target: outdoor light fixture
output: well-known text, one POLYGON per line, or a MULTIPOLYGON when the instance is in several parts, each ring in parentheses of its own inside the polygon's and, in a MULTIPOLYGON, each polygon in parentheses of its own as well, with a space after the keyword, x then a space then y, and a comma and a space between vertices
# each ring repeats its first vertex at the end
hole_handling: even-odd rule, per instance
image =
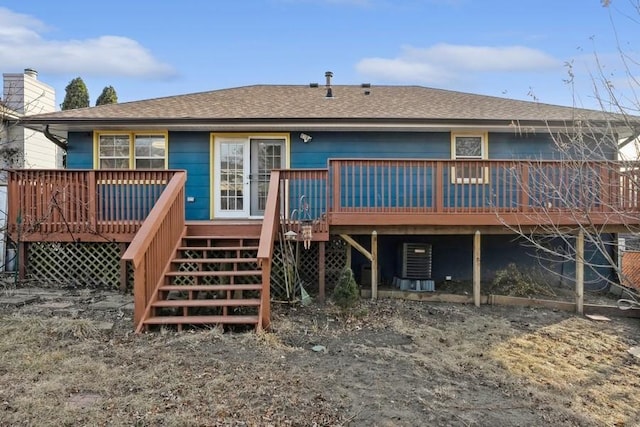
POLYGON ((284 234, 285 240, 290 240, 288 241, 296 240, 297 237, 297 233, 295 231, 291 230, 290 230, 285 233, 284 234))
POLYGON ((301 140, 305 143, 308 143, 313 139, 312 136, 309 135, 305 133, 301 133, 299 136, 301 140))

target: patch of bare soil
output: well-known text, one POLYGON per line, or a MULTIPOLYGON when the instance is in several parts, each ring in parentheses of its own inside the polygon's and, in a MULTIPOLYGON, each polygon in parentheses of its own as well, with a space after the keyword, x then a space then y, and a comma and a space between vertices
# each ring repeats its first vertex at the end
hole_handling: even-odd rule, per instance
POLYGON ((103 296, 94 295, 73 300, 48 301, 50 309, 35 309, 35 304, 0 309, 0 426, 40 425, 214 426, 221 425, 275 426, 539 426, 634 426, 640 424, 640 360, 628 353, 629 348, 640 344, 640 322, 636 319, 613 319, 609 322, 597 322, 562 312, 539 309, 439 304, 395 300, 363 301, 350 312, 342 312, 330 303, 301 306, 273 306, 273 330, 268 333, 236 333, 216 328, 177 333, 166 329, 137 336, 133 334, 130 311, 87 309, 103 296), (111 329, 103 327, 106 321, 114 323, 111 329))

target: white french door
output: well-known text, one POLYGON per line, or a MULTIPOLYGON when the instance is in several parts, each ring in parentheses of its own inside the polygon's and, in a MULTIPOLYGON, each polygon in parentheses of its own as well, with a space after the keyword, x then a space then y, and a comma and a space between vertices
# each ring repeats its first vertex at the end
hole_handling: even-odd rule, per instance
POLYGON ((214 217, 219 218, 263 217, 267 195, 271 170, 285 167, 285 138, 242 138, 216 138, 214 146, 214 217))
POLYGON ((214 212, 215 217, 228 218, 249 217, 249 176, 250 154, 247 140, 243 138, 237 139, 222 139, 216 141, 214 156, 215 161, 214 168, 215 173, 214 182, 215 207, 214 212))

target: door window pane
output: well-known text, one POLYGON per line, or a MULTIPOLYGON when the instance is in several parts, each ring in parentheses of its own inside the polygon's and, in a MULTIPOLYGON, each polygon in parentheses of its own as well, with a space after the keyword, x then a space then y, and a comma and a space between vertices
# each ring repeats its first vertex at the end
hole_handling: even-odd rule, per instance
POLYGON ((220 148, 220 163, 221 167, 220 172, 220 205, 222 210, 243 210, 244 206, 243 198, 244 194, 243 188, 244 182, 244 143, 221 143, 220 148))
POLYGON ((270 176, 273 169, 279 169, 284 167, 284 159, 285 139, 251 139, 252 165, 251 184, 252 198, 251 215, 262 215, 265 209, 268 192, 270 176))

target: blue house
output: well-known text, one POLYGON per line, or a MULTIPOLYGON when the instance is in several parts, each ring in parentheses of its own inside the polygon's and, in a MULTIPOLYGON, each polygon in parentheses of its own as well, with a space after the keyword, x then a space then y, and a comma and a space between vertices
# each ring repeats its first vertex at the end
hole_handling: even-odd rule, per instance
MULTIPOLYGON (((469 282, 474 304, 484 302, 480 284, 511 262, 521 265, 539 263, 525 237, 561 230, 554 245, 562 245, 570 234, 583 260, 612 254, 613 248, 597 249, 597 242, 582 243, 582 226, 596 227, 607 242, 640 222, 638 196, 633 186, 635 170, 616 161, 618 145, 638 136, 623 118, 601 112, 413 86, 332 85, 330 72, 324 85, 257 85, 30 116, 25 125, 47 131, 48 137, 67 143, 66 171, 13 170, 10 180, 10 237, 20 247, 22 275, 53 275, 52 262, 64 275, 90 281, 107 276, 125 286, 128 279, 134 282, 136 328, 159 324, 242 323, 268 325, 274 258, 286 232, 315 253, 319 298, 324 298, 326 269, 350 265, 373 298, 392 287, 417 290, 449 281, 469 282), (333 267, 326 263, 331 245, 346 248, 333 267), (66 263, 59 260, 61 246, 73 254, 66 263), (48 260, 49 272, 38 266, 38 260, 48 260), (89 261, 98 252, 104 252, 104 259, 89 261), (51 256, 50 243, 59 251, 51 256)), ((545 267, 576 278, 576 286, 605 283, 614 273, 605 266, 584 269, 584 262, 549 264, 545 267)))

